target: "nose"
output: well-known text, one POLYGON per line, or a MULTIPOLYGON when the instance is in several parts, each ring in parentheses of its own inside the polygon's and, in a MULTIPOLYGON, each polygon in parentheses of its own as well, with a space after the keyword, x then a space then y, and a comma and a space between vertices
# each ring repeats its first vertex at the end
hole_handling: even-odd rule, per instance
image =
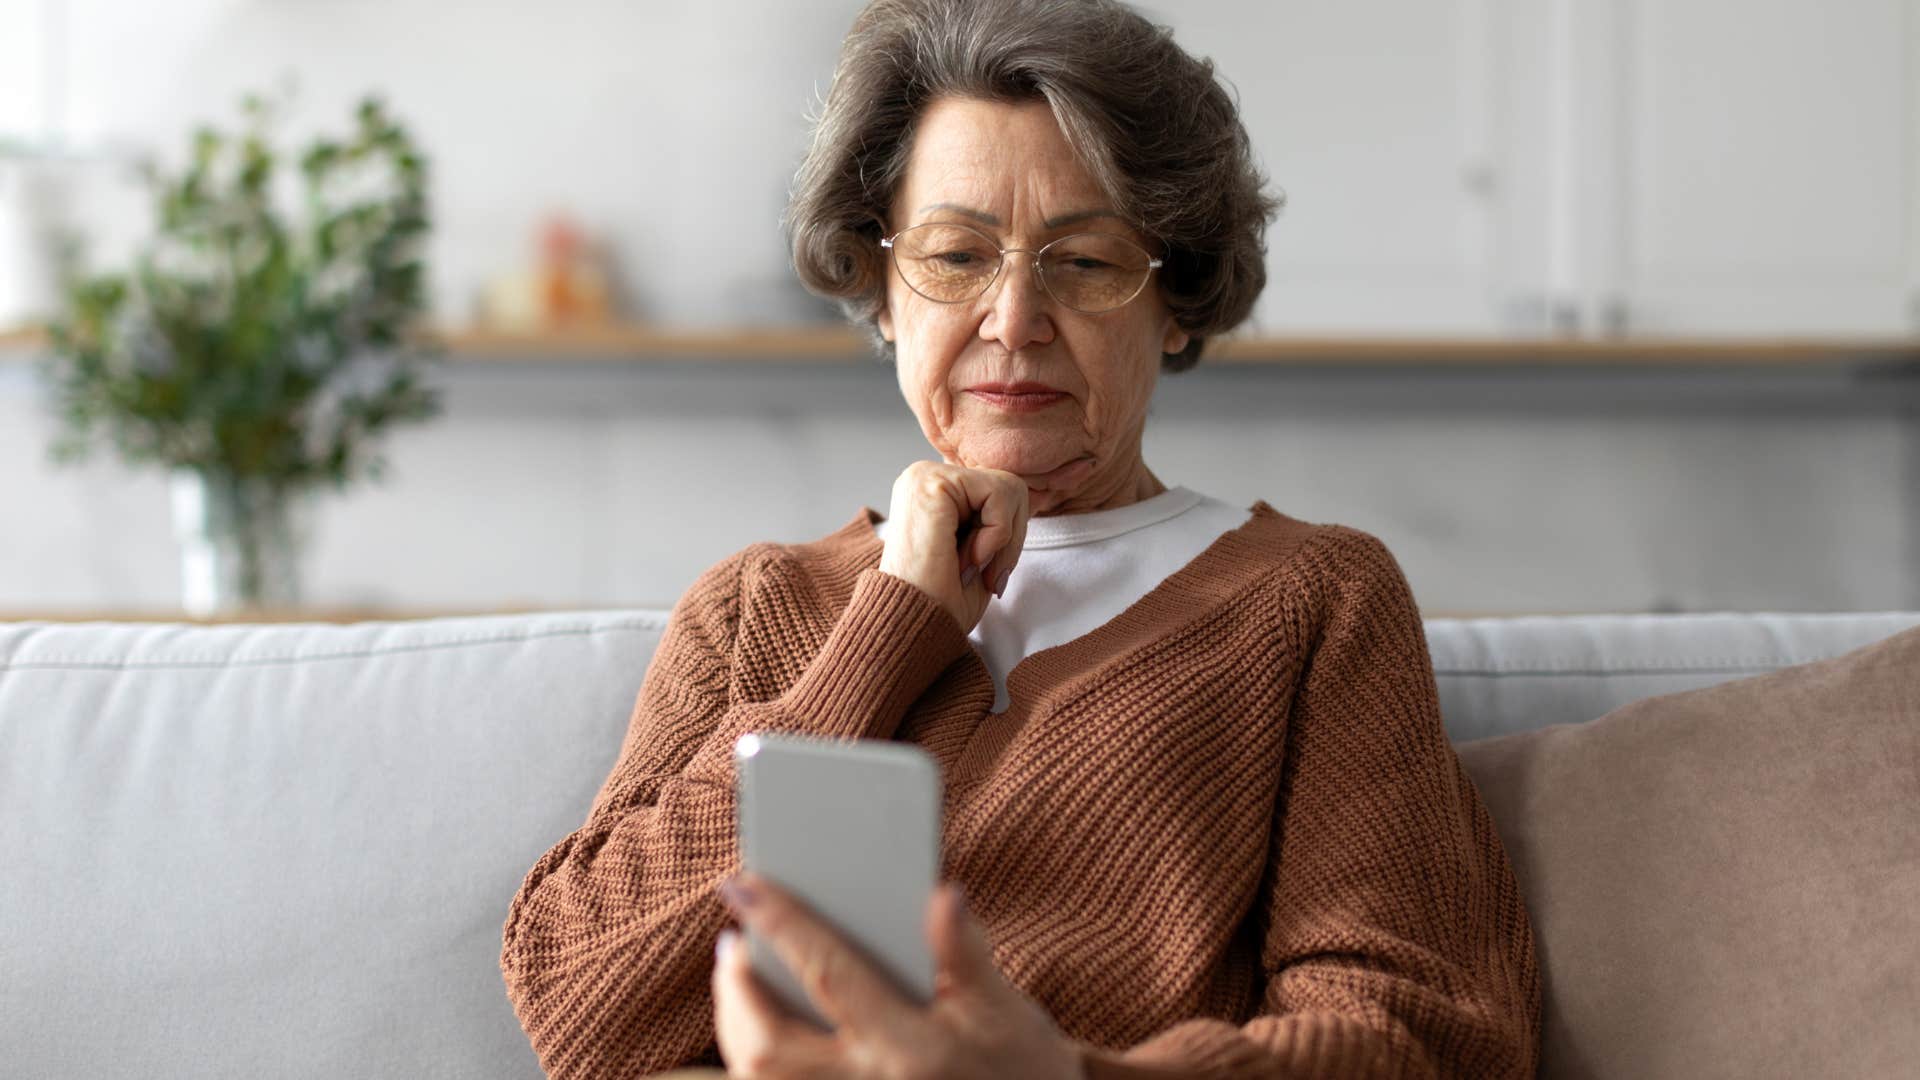
POLYGON ((1004 253, 1000 273, 987 294, 988 308, 978 331, 982 339, 996 342, 1011 353, 1032 345, 1046 344, 1053 339, 1055 331, 1050 298, 1039 285, 1034 253, 1022 251, 1004 253))

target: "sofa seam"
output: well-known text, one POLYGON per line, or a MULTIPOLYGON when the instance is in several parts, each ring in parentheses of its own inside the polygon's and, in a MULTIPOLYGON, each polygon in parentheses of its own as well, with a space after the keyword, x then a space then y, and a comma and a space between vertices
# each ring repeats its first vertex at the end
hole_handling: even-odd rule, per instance
POLYGON ((366 659, 388 655, 521 642, 556 637, 585 637, 607 632, 663 631, 667 620, 663 617, 656 620, 640 620, 591 626, 576 625, 514 634, 473 635, 365 649, 324 652, 234 656, 188 656, 157 660, 141 660, 126 656, 105 658, 70 655, 55 655, 19 661, 12 654, 0 660, 0 673, 17 670, 71 669, 108 670, 157 670, 169 668, 212 668, 258 666, 344 659, 366 659))

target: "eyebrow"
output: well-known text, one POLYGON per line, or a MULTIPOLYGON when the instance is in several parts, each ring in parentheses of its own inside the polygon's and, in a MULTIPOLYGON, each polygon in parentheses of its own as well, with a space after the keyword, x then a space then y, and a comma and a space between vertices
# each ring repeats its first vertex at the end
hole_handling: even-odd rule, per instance
MULTIPOLYGON (((1043 221, 1044 227, 1051 229, 1099 218, 1109 218, 1124 222, 1120 215, 1108 209, 1090 209, 1063 214, 1043 221)), ((938 210, 950 211, 989 225, 998 226, 1002 224, 998 216, 953 203, 941 202, 921 207, 921 213, 938 210)))

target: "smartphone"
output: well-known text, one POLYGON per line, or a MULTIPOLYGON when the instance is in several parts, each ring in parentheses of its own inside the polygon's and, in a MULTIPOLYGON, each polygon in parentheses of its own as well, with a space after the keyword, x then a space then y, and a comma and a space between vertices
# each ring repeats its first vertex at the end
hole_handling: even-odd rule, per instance
MULTIPOLYGON (((739 841, 744 867, 775 882, 808 904, 853 943, 912 1001, 924 1005, 932 1000, 935 971, 924 929, 925 912, 939 871, 942 788, 939 767, 931 755, 915 745, 881 740, 844 740, 750 732, 735 743, 739 841)), ((770 947, 748 931, 746 941, 755 975, 792 1011, 826 1030, 832 1027, 770 947)))

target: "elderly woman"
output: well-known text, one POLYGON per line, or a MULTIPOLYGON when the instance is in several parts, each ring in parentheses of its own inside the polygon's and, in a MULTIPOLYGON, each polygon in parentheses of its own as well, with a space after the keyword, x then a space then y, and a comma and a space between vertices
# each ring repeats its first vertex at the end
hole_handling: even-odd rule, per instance
POLYGON ((620 1077, 724 1060, 733 1075, 834 1077, 1531 1076, 1536 1062, 1540 990, 1527 912, 1491 821, 1444 734, 1418 610, 1396 561, 1372 535, 1166 487, 1142 459, 1142 434, 1158 372, 1193 366, 1206 340, 1243 320, 1264 281, 1262 236, 1271 211, 1234 108, 1210 69, 1129 9, 1108 0, 875 0, 853 26, 793 197, 789 221, 799 274, 875 330, 894 359, 901 391, 940 460, 912 463, 894 484, 887 518, 868 510, 811 544, 757 544, 713 566, 679 602, 646 677, 618 761, 582 827, 538 860, 512 904, 500 958, 515 1009, 551 1076, 620 1077), (753 729, 914 742, 936 756, 945 776, 944 877, 926 918, 939 989, 926 1007, 904 1000, 846 941, 769 882, 739 875, 731 746, 753 729), (767 936, 838 1026, 827 1034, 785 1013, 756 981, 729 927, 735 920, 767 936))

